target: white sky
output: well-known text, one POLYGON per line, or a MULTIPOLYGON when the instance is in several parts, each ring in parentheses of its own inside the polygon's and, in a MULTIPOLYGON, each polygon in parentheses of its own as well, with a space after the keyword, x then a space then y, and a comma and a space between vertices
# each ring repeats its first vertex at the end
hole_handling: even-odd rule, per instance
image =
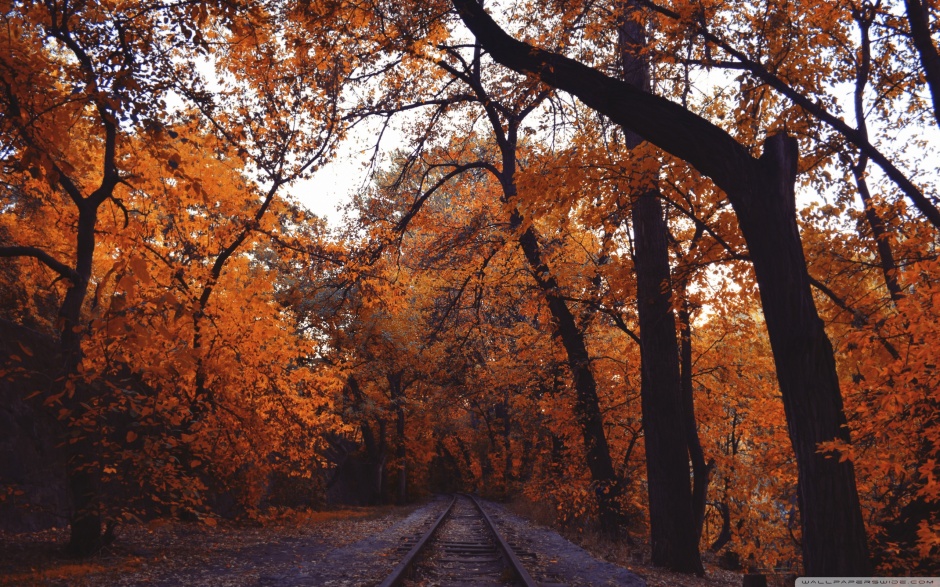
POLYGON ((365 152, 357 143, 362 141, 346 139, 340 146, 333 160, 316 171, 311 179, 299 181, 289 187, 288 193, 319 217, 326 218, 332 228, 336 228, 342 223, 343 215, 341 208, 350 201, 351 195, 366 185, 370 152, 365 152))
MULTIPOLYGON (((347 135, 344 141, 340 144, 334 157, 330 162, 317 170, 310 179, 296 182, 290 186, 288 193, 315 214, 327 220, 331 228, 337 228, 343 224, 344 214, 341 208, 350 202, 352 195, 368 186, 371 182, 369 166, 380 128, 378 119, 357 124, 347 135)), ((378 158, 379 166, 388 160, 386 155, 405 145, 407 140, 401 126, 407 119, 408 113, 400 115, 385 129, 378 158)))

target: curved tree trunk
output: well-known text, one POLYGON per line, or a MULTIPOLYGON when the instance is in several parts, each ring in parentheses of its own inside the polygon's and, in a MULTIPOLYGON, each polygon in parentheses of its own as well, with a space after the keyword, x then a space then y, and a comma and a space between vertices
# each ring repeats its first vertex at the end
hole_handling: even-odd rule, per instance
POLYGON ((718 502, 715 506, 719 511, 722 521, 720 532, 709 548, 711 552, 716 553, 720 551, 724 546, 732 540, 731 527, 730 509, 726 502, 718 502))

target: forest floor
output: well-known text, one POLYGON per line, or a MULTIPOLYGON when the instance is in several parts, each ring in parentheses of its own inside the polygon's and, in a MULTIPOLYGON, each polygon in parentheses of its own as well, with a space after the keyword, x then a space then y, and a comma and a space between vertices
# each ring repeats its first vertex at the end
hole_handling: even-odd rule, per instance
MULTIPOLYGON (((197 586, 368 585, 376 583, 372 576, 384 577, 398 556, 388 548, 403 533, 422 527, 432 503, 407 507, 354 508, 322 512, 298 512, 254 526, 221 522, 213 527, 202 524, 159 521, 122 527, 116 542, 93 557, 77 561, 64 555, 62 548, 68 536, 62 529, 23 534, 0 534, 0 586, 183 585, 197 586), (360 562, 378 557, 370 568, 360 562)), ((533 539, 547 541, 562 550, 571 572, 581 579, 571 583, 581 585, 619 585, 616 568, 601 561, 607 561, 643 577, 649 587, 739 587, 742 575, 722 570, 706 561, 707 578, 698 578, 671 573, 645 565, 644 553, 585 534, 568 536, 600 560, 592 562, 587 554, 538 524, 537 518, 527 522, 507 511, 501 515, 533 539), (585 575, 591 566, 595 581, 585 575)), ((531 519, 518 507, 506 508, 531 519)))
POLYGON ((357 508, 320 512, 295 512, 290 516, 254 526, 221 522, 215 527, 194 523, 160 521, 122 526, 115 542, 92 557, 79 560, 66 556, 62 550, 68 535, 63 529, 21 534, 0 534, 0 586, 96 586, 101 585, 232 586, 258 585, 268 576, 282 573, 308 560, 322 557, 324 553, 348 545, 385 530, 408 515, 414 507, 380 507, 376 508, 357 508))
MULTIPOLYGON (((741 587, 743 580, 743 573, 722 569, 718 564, 715 556, 710 553, 703 553, 703 562, 706 573, 705 577, 698 577, 668 571, 650 564, 650 548, 646 541, 640 540, 634 546, 618 541, 612 541, 603 537, 591 528, 559 528, 554 522, 552 513, 544 507, 522 501, 516 501, 507 505, 506 509, 525 519, 533 525, 551 528, 598 559, 606 561, 627 569, 643 578, 649 587, 741 587)), ((768 577, 768 587, 786 587, 781 580, 777 586, 774 577, 768 577)))

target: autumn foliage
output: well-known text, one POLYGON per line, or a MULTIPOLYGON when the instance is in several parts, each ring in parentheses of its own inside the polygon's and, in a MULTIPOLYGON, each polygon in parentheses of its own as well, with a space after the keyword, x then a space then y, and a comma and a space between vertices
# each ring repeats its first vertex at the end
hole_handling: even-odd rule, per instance
MULTIPOLYGON (((675 338, 676 408, 685 419, 657 429, 681 440, 681 463, 702 487, 699 550, 754 569, 818 570, 802 539, 820 540, 807 500, 837 470, 860 517, 861 558, 838 568, 937 575, 940 556, 940 247, 936 157, 939 14, 931 3, 833 2, 500 2, 484 8, 507 34, 536 48, 519 58, 464 0, 396 4, 233 0, 203 3, 48 2, 0 2, 0 314, 3 404, 51 425, 66 475, 73 552, 91 554, 112 538, 112 525, 165 515, 215 524, 219 517, 262 519, 274 508, 400 502, 457 489, 548 504, 560 525, 576 529, 595 522, 617 540, 645 540, 661 523, 649 507, 656 460, 646 443, 659 381, 651 376, 653 324, 675 338), (340 221, 312 215, 303 200, 345 141, 366 136, 374 156, 340 221), (627 101, 689 118, 636 118, 603 90, 631 75, 625 59, 649 77, 627 101), (649 262, 643 198, 651 198, 667 277, 651 288, 636 276, 649 262), (787 196, 777 226, 791 227, 787 244, 768 242, 756 227, 766 205, 750 193, 787 196), (815 329, 786 338, 774 302, 797 308, 815 329), (832 405, 791 399, 818 378, 832 405), (652 298, 669 310, 657 319, 638 301, 652 298), (682 140, 698 128, 715 149, 682 140), (568 75, 597 81, 571 89, 568 75)), ((15 476, 0 481, 2 507, 29 505, 28 491, 15 476)))

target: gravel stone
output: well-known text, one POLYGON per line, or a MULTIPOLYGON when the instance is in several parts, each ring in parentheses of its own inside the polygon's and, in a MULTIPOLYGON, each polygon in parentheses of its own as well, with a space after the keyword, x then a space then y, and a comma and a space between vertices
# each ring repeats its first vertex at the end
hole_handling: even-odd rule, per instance
POLYGON ((526 568, 543 587, 554 584, 565 585, 569 587, 646 587, 646 583, 642 578, 626 569, 609 562, 597 559, 582 548, 572 543, 553 530, 537 526, 513 514, 497 503, 480 500, 500 531, 515 548, 535 555, 535 562, 526 568))
POLYGON ((257 585, 265 587, 299 587, 303 586, 342 587, 372 587, 379 584, 394 568, 407 551, 400 552, 399 548, 406 539, 422 535, 449 503, 449 499, 437 498, 415 510, 408 516, 379 533, 343 547, 327 552, 321 559, 306 561, 288 573, 262 576, 257 585))
MULTIPOLYGON (((260 584, 266 587, 283 586, 288 587, 311 586, 336 587, 373 587, 379 584, 392 570, 405 553, 399 547, 408 539, 421 535, 450 502, 450 497, 437 497, 404 519, 378 534, 329 552, 321 560, 304 562, 295 572, 262 577, 260 584)), ((619 566, 595 558, 589 553, 552 530, 536 526, 509 512, 499 504, 480 500, 501 532, 513 546, 533 577, 545 587, 554 585, 570 587, 646 587, 646 583, 641 577, 619 566)))

